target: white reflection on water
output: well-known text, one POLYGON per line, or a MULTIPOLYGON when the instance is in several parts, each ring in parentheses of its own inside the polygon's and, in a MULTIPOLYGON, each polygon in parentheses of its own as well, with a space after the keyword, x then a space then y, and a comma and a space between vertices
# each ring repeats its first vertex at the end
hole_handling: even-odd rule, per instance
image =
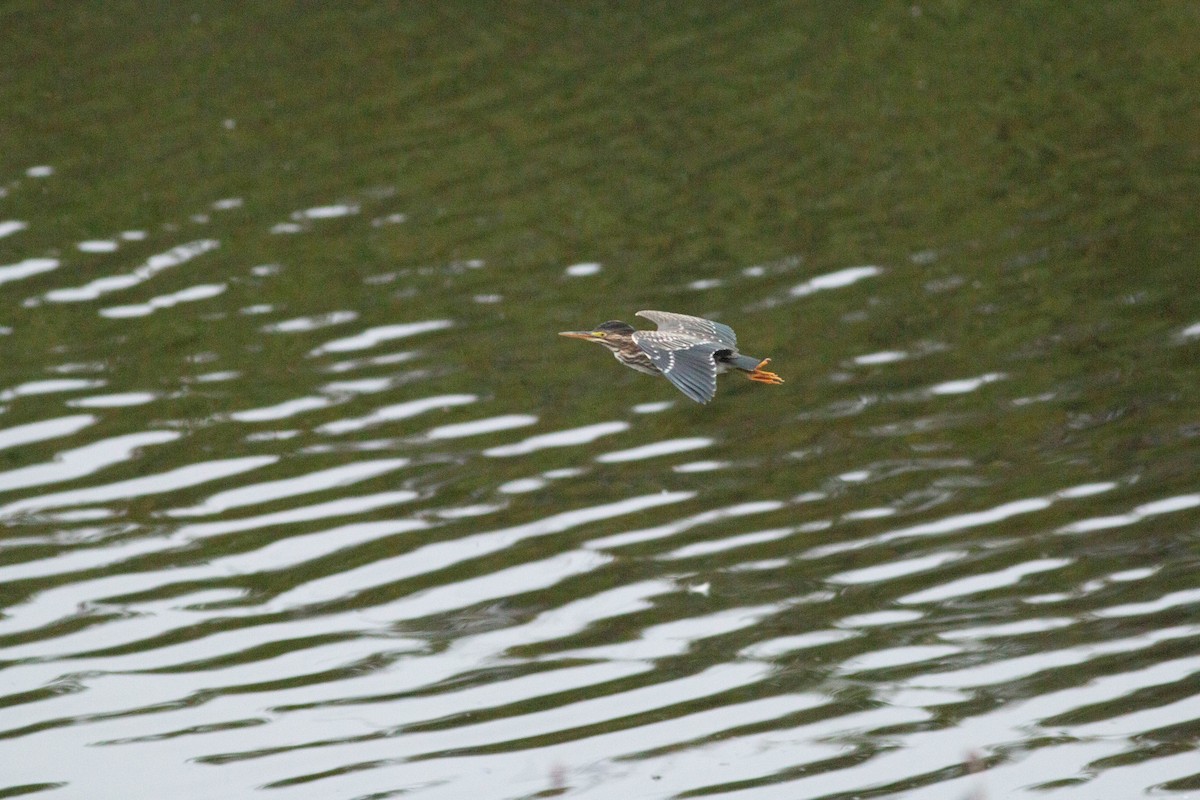
POLYGON ((1073 619, 1065 617, 1048 617, 1023 620, 1017 622, 942 631, 937 636, 948 641, 975 640, 994 638, 1005 638, 1043 632, 1069 626, 1077 622, 1073 619))
POLYGON ((352 523, 313 533, 294 535, 251 551, 214 559, 211 563, 214 573, 250 573, 282 570, 369 542, 403 533, 430 528, 430 524, 421 520, 399 519, 352 523))
POLYGON ((1149 517, 1169 513, 1200 507, 1200 493, 1176 496, 1140 505, 1125 514, 1089 518, 1070 523, 1060 528, 1059 533, 1084 533, 1135 524, 1149 517))
POLYGON ((959 560, 967 556, 967 551, 949 550, 932 554, 839 573, 825 578, 829 582, 839 584, 855 584, 874 583, 898 578, 933 569, 959 560))
POLYGON ((872 651, 854 656, 838 666, 841 672, 848 674, 932 661, 962 652, 962 648, 949 645, 910 645, 872 651))
POLYGON ((362 566, 342 571, 340 575, 316 579, 279 596, 272 603, 273 608, 286 608, 334 599, 343 595, 347 586, 353 586, 359 591, 419 575, 432 573, 503 550, 529 538, 561 533, 590 523, 636 513, 660 506, 691 499, 695 493, 676 492, 647 495, 596 506, 580 508, 552 515, 517 526, 474 534, 457 540, 435 542, 396 556, 380 558, 362 566))
POLYGON ((592 263, 580 263, 571 265, 565 268, 564 273, 570 277, 579 277, 596 275, 601 271, 602 265, 598 263, 592 263))
POLYGON ((499 446, 484 451, 484 455, 492 457, 506 457, 524 455, 543 449, 561 447, 575 446, 589 443, 603 436, 626 431, 632 426, 626 421, 611 421, 550 433, 537 435, 514 444, 499 446))
POLYGON ((731 465, 727 462, 712 460, 685 463, 673 466, 672 470, 679 473, 693 473, 713 471, 726 468, 731 465))
POLYGON ((770 661, 795 652, 814 648, 845 641, 860 636, 858 631, 827 629, 769 639, 758 642, 739 651, 739 657, 757 659, 770 661))
MULTIPOLYGON (((1191 638, 1200 634, 1200 625, 1188 625, 1149 631, 1126 638, 1086 643, 1058 649, 1018 655, 945 671, 924 673, 905 680, 904 686, 959 689, 987 687, 1022 679, 1035 674, 1074 666, 1104 655, 1136 652, 1152 647, 1160 642, 1191 638)), ((1100 701, 1105 693, 1099 690, 1089 692, 1079 689, 1071 689, 1075 703, 1064 704, 1056 711, 1060 699, 1053 694, 1041 696, 1037 702, 1040 714, 1046 716, 1071 710, 1086 696, 1088 704, 1100 701)), ((1111 689, 1123 696, 1136 686, 1136 673, 1123 672, 1120 676, 1109 676, 1111 689)), ((1186 661, 1193 666, 1200 663, 1200 657, 1189 656, 1186 661)), ((1170 669, 1170 661, 1151 669, 1170 669)), ((1095 682, 1107 680, 1100 677, 1090 682, 1095 690, 1095 682)))
POLYGON ((285 401, 275 405, 230 413, 228 418, 241 422, 262 422, 283 419, 307 412, 328 407, 335 403, 335 399, 325 396, 306 396, 285 401))
POLYGON ((667 410, 675 405, 675 401, 658 401, 635 405, 632 409, 634 413, 645 414, 659 413, 667 410))
POLYGON ((129 499, 171 492, 253 470, 277 462, 278 456, 257 456, 203 462, 180 467, 157 474, 46 495, 27 497, 0 507, 0 517, 32 511, 129 499))
POLYGON ((71 480, 91 474, 111 465, 130 460, 139 449, 148 446, 173 441, 181 437, 180 433, 173 431, 150 431, 142 433, 130 434, 99 441, 73 449, 59 452, 52 461, 0 472, 0 490, 7 491, 71 480))
POLYGON ((427 432, 426 436, 431 439, 454 439, 497 432, 535 424, 539 420, 536 416, 525 414, 508 414, 494 417, 435 427, 427 432))
POLYGON ((418 493, 407 489, 354 497, 345 497, 321 503, 250 517, 207 523, 192 523, 181 526, 170 538, 175 541, 181 539, 189 541, 230 533, 312 521, 356 514, 409 502, 419 497, 418 493))
POLYGON ((892 625, 919 620, 925 615, 921 612, 913 610, 890 609, 853 615, 845 617, 838 622, 838 626, 850 628, 868 628, 892 625))
POLYGON ((345 486, 399 469, 411 463, 405 457, 372 461, 363 461, 343 465, 284 479, 247 485, 213 495, 196 506, 169 510, 165 514, 176 517, 187 517, 217 514, 228 510, 326 490, 336 487, 345 486))
POLYGON ((395 386, 395 379, 388 377, 370 378, 352 380, 332 381, 321 387, 322 391, 333 394, 370 394, 385 391, 395 386))
POLYGON ((1013 565, 992 573, 983 573, 943 583, 935 587, 900 597, 896 602, 906 604, 934 603, 945 600, 979 593, 1014 585, 1029 575, 1059 569, 1074 563, 1074 559, 1060 558, 1056 559, 1040 559, 1013 565))
MULTIPOLYGON (((368 699, 380 694, 380 705, 388 714, 397 693, 439 684, 476 665, 509 660, 506 654, 511 648, 551 642, 575 635, 597 622, 635 613, 652 607, 651 598, 674 591, 666 581, 652 580, 617 587, 570 600, 562 606, 541 612, 527 622, 452 640, 444 651, 429 652, 428 657, 406 660, 395 669, 361 673, 349 683, 329 682, 277 691, 271 695, 275 707, 297 704, 302 706, 287 716, 289 721, 314 717, 313 736, 323 736, 319 722, 329 716, 321 711, 325 706, 344 704, 346 698, 368 699)), ((373 609, 334 615, 334 623, 344 629, 364 627, 377 632, 381 625, 373 609)), ((635 666, 627 664, 609 664, 608 675, 614 677, 651 670, 653 665, 642 663, 635 666)), ((287 631, 278 631, 273 638, 283 640, 292 635, 303 635, 303 626, 295 622, 287 623, 287 631)), ((389 627, 395 620, 389 616, 381 623, 389 627)))
POLYGON ((155 297, 143 303, 108 307, 100 310, 100 316, 117 319, 147 316, 158 310, 169 308, 181 303, 195 302, 219 296, 227 290, 227 284, 203 284, 190 287, 168 294, 155 297))
POLYGON ((319 433, 334 435, 342 434, 360 430, 385 423, 407 419, 431 411, 447 407, 465 405, 476 402, 479 397, 468 394, 455 394, 421 398, 382 407, 365 416, 354 418, 337 420, 318 426, 315 430, 319 433))
POLYGON ((181 382, 186 383, 192 382, 199 383, 216 383, 234 380, 240 376, 241 372, 234 370, 224 370, 206 373, 202 373, 194 376, 181 376, 181 382))
POLYGON ((847 512, 840 518, 845 521, 871 520, 885 518, 896 514, 898 510, 888 507, 873 507, 847 512))
POLYGON ((699 641, 754 626, 764 619, 786 609, 788 603, 726 609, 709 614, 702 614, 641 629, 637 638, 613 644, 556 652, 555 657, 585 658, 612 661, 641 660, 653 660, 686 653, 699 641))
POLYGON ((97 388, 105 385, 105 381, 96 379, 77 379, 63 378, 31 381, 0 391, 0 401, 8 401, 16 398, 56 393, 79 391, 92 388, 97 388))
POLYGON ((325 364, 320 368, 325 372, 335 374, 344 373, 371 367, 392 365, 402 363, 416 358, 419 353, 412 351, 399 351, 370 357, 351 359, 325 364))
POLYGON ((710 446, 714 443, 713 439, 706 437, 690 437, 663 441, 624 450, 607 453, 596 457, 596 461, 602 463, 616 463, 640 460, 694 450, 710 446))
MULTIPOLYGON (((25 580, 32 578, 83 572, 91 569, 112 566, 144 554, 159 552, 169 549, 169 545, 157 538, 128 540, 108 546, 71 549, 32 564, 26 563, 0 566, 0 581, 25 580)), ((50 618, 30 621, 30 606, 26 604, 9 610, 9 618, 0 623, 0 633, 7 634, 48 622, 50 618)), ((69 616, 71 611, 77 610, 76 606, 65 606, 57 610, 62 616, 69 616)), ((82 590, 79 597, 91 600, 82 590)))
POLYGON ((506 494, 517 494, 526 493, 539 490, 548 485, 548 481, 542 478, 523 478, 506 482, 498 487, 497 491, 506 494))
MULTIPOLYGON (((560 693, 593 687, 646 672, 650 667, 640 664, 587 664, 559 668, 478 685, 397 699, 390 697, 377 701, 362 693, 352 698, 353 717, 340 716, 340 724, 329 725, 331 708, 322 704, 287 711, 280 719, 288 725, 287 743, 301 744, 317 738, 328 740, 352 736, 371 730, 399 729, 426 721, 464 716, 478 716, 482 710, 498 708, 521 701, 547 698, 560 693)), ((235 732, 223 744, 252 758, 256 751, 270 744, 263 738, 266 731, 247 731, 243 733, 235 732)), ((408 687, 403 672, 397 669, 390 675, 400 691, 408 687)), ((344 663, 351 663, 345 653, 338 659, 344 663)), ((281 672, 291 665, 283 664, 281 672)))
POLYGON ((367 349, 376 346, 381 343, 433 331, 452 327, 453 323, 449 320, 442 319, 411 323, 404 323, 380 326, 367 329, 356 335, 332 340, 310 351, 310 355, 314 356, 367 349))
POLYGON ((1071 499, 1085 497, 1104 492, 1109 491, 1117 487, 1117 483, 1109 481, 1077 485, 1061 490, 1056 493, 1057 498, 1071 499))
MULTIPOLYGON (((405 740, 424 751, 432 744, 439 758, 382 761, 375 776, 347 773, 331 777, 323 789, 357 797, 381 780, 386 784, 421 785, 423 794, 438 799, 477 795, 486 797, 496 781, 525 797, 544 789, 553 764, 570 765, 571 796, 611 798, 615 782, 633 797, 666 797, 719 784, 723 778, 734 777, 739 781, 785 769, 794 769, 852 752, 853 746, 833 739, 837 732, 829 720, 793 728, 785 735, 765 738, 746 732, 759 724, 819 706, 820 700, 812 694, 778 696, 693 709, 686 705, 699 687, 683 691, 694 684, 708 685, 713 695, 755 685, 758 674, 717 668, 656 687, 665 689, 661 699, 653 694, 654 686, 578 703, 579 724, 562 732, 602 723, 593 720, 606 701, 609 708, 647 708, 660 711, 655 719, 606 726, 606 730, 583 737, 555 736, 555 742, 538 748, 537 757, 546 774, 531 773, 526 759, 514 759, 511 754, 470 753, 470 758, 460 757, 448 738, 405 740), (681 750, 675 746, 683 741, 691 746, 681 750)), ((844 717, 855 729, 880 728, 927 720, 928 713, 909 709, 883 708, 844 717)), ((498 728, 481 728, 471 742, 508 731, 498 728)), ((537 730, 547 736, 556 731, 552 724, 539 724, 537 730)), ((383 747, 371 749, 381 758, 383 747)), ((513 730, 509 741, 519 742, 513 730)))
MULTIPOLYGON (((573 550, 548 558, 494 571, 478 577, 463 579, 428 589, 392 602, 373 607, 367 614, 375 621, 417 619, 458 609, 463 609, 484 602, 504 599, 556 585, 569 577, 596 571, 612 562, 612 556, 581 550, 573 550)), ((358 587, 347 583, 342 586, 342 596, 352 596, 358 587)))
POLYGON ((905 351, 881 351, 873 353, 857 356, 852 360, 859 365, 877 365, 891 363, 906 359, 910 355, 905 351))
POLYGON ((778 510, 784 506, 783 502, 772 500, 764 500, 737 504, 724 508, 713 509, 651 528, 624 532, 589 541, 586 546, 593 549, 617 547, 669 537, 696 527, 733 518, 778 510))
POLYGON ((819 291, 845 287, 864 279, 882 274, 882 269, 877 266, 858 266, 844 269, 815 277, 793 287, 790 291, 791 295, 797 297, 807 296, 819 291))
POLYGON ((212 239, 204 239, 177 246, 165 252, 151 256, 145 263, 129 273, 99 278, 83 286, 75 288, 51 290, 45 294, 45 299, 54 302, 80 302, 98 299, 102 295, 131 288, 148 280, 164 270, 178 266, 219 247, 220 243, 212 239))
POLYGON ((1192 605, 1200 600, 1200 589, 1186 589, 1169 593, 1150 601, 1125 604, 1113 606, 1092 612, 1098 617, 1105 618, 1115 618, 1146 615, 1173 608, 1192 605))
POLYGON ((351 322, 358 318, 359 314, 355 311, 345 310, 340 310, 317 315, 291 319, 265 325, 260 330, 270 333, 302 333, 325 327, 351 322))
POLYGON ((28 223, 20 220, 5 220, 0 222, 0 238, 6 237, 28 228, 28 223))
POLYGON ((969 393, 987 384, 1001 380, 1008 376, 1004 373, 995 372, 982 375, 972 378, 948 381, 937 384, 927 389, 930 395, 949 395, 969 393))
POLYGON ((0 429, 0 450, 31 443, 71 435, 95 423, 96 417, 89 414, 62 417, 0 429))
POLYGON ((151 392, 121 392, 74 399, 67 401, 68 406, 83 408, 119 408, 147 404, 157 399, 158 395, 151 392))
POLYGON ((500 510, 505 506, 498 504, 491 504, 479 503, 481 504, 462 505, 433 511, 432 515, 445 520, 455 520, 487 515, 500 510))
MULTIPOLYGON (((515 742, 612 723, 614 709, 625 708, 652 713, 755 684, 768 674, 768 668, 759 663, 745 662, 714 666, 701 672, 644 686, 563 703, 513 717, 489 719, 445 729, 404 731, 403 727, 413 721, 405 715, 376 720, 377 724, 398 726, 398 734, 379 739, 328 744, 322 748, 322 758, 337 763, 383 762, 401 774, 387 777, 388 769, 374 775, 373 782, 395 780, 424 783, 430 774, 444 773, 446 778, 454 778, 456 791, 464 789, 462 782, 477 781, 486 774, 490 785, 497 777, 494 771, 477 766, 465 773, 451 760, 412 757, 515 742)), ((567 763, 590 763, 600 757, 610 757, 678 742, 690 728, 688 716, 673 715, 659 724, 624 728, 618 736, 593 735, 571 744, 551 748, 542 758, 553 758, 560 747, 569 755, 567 763)), ((252 773, 278 780, 311 773, 311 755, 302 750, 271 753, 261 757, 252 773)), ((328 777, 322 784, 323 791, 339 793, 357 776, 347 774, 328 777)), ((526 769, 509 758, 496 760, 496 768, 503 766, 507 778, 517 778, 513 771, 526 769)), ((257 731, 248 728, 246 733, 253 737, 257 731)), ((486 785, 476 788, 486 793, 486 785)))
POLYGON ((22 279, 56 269, 60 266, 60 260, 52 258, 30 258, 14 264, 0 266, 0 284, 22 279))
POLYGON ((79 251, 87 253, 108 253, 115 252, 119 247, 119 241, 108 239, 100 240, 86 240, 78 242, 76 246, 79 251))
POLYGON ((1047 498, 1030 498, 1004 503, 991 509, 954 515, 929 523, 923 523, 873 536, 836 544, 817 546, 804 555, 805 558, 821 558, 837 553, 860 549, 911 537, 938 536, 965 529, 987 525, 1017 516, 1046 509, 1052 505, 1052 500, 1047 498))
POLYGON ((292 213, 292 217, 296 219, 330 219, 358 214, 361 208, 356 204, 341 203, 309 208, 292 213))
MULTIPOLYGON (((634 737, 633 745, 642 749, 619 756, 619 763, 639 766, 619 778, 631 796, 678 796, 688 791, 708 794, 705 790, 729 780, 738 783, 780 771, 816 768, 820 762, 851 752, 851 746, 826 733, 791 727, 788 717, 808 710, 817 714, 829 700, 816 693, 771 696, 728 705, 684 716, 674 724, 661 723, 651 724, 645 737, 634 737), (757 726, 777 730, 789 728, 788 732, 763 735, 751 733, 757 726), (665 741, 668 735, 677 736, 686 747, 681 749, 665 741), (736 774, 730 773, 735 764, 736 774)), ((595 785, 582 787, 578 796, 602 798, 606 796, 606 780, 595 785)), ((881 723, 889 718, 896 722, 913 717, 911 712, 905 715, 894 713, 878 713, 873 721, 881 723)), ((860 724, 866 721, 860 717, 854 721, 860 724)))
POLYGON ((737 535, 727 536, 711 541, 689 544, 668 553, 662 554, 658 558, 668 560, 691 558, 718 553, 778 540, 792 535, 798 529, 790 528, 781 528, 737 535))

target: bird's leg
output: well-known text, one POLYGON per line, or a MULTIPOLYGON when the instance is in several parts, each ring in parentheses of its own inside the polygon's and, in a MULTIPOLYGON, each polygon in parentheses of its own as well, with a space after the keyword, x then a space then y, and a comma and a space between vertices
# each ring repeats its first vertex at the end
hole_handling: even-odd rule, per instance
POLYGON ((762 369, 769 364, 772 359, 768 358, 763 360, 751 371, 747 373, 747 377, 753 381, 773 385, 778 385, 784 383, 783 379, 775 373, 762 369))

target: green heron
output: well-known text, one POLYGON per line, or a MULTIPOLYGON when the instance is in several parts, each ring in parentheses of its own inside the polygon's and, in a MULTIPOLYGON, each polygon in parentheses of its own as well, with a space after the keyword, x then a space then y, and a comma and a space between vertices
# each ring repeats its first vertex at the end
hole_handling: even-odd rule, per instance
POLYGON ((642 373, 664 376, 689 398, 702 404, 710 401, 716 394, 716 375, 732 370, 740 370, 752 381, 774 385, 784 383, 780 376, 762 369, 771 361, 739 354, 735 332, 728 325, 702 318, 667 312, 646 310, 637 312, 639 316, 654 322, 659 329, 655 331, 637 330, 626 323, 614 320, 602 323, 590 331, 566 331, 559 335, 601 343, 622 363, 642 373))

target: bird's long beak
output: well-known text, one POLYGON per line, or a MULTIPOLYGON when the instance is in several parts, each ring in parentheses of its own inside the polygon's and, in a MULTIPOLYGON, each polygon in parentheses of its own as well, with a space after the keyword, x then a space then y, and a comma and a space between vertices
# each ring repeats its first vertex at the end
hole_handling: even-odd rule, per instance
POLYGON ((587 340, 594 340, 597 338, 591 331, 565 331, 558 334, 565 337, 587 340))

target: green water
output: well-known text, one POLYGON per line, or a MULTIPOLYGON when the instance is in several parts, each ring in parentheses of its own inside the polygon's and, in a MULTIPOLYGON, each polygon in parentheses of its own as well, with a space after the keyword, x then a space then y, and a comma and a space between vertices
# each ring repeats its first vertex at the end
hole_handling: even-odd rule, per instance
POLYGON ((16 765, 0 795, 238 797, 268 786, 297 797, 605 795, 803 797, 1131 796, 1193 790, 1197 579, 1200 298, 1200 6, 1188 3, 946 3, 915 4, 106 4, 0 6, 0 673, 0 760, 16 765), (622 369, 605 352, 554 334, 656 308, 719 318, 788 381, 778 389, 724 377, 714 403, 694 406, 666 382, 622 369))

